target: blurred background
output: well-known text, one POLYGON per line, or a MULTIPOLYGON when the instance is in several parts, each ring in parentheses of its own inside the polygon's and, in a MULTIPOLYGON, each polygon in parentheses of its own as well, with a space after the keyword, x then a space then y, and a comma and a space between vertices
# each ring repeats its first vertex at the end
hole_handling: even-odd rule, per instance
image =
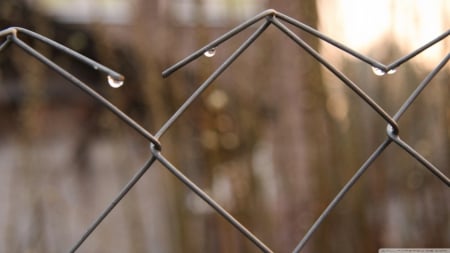
MULTIPOLYGON (((290 252, 330 201, 358 168, 386 137, 385 122, 336 78, 274 27, 270 28, 205 92, 161 139, 164 155, 183 172, 276 252, 290 252)), ((1 0, 0 5, 0 27, 21 26, 40 33, 108 66, 126 76, 125 85, 118 89, 109 88, 105 76, 45 45, 20 35, 35 48, 88 84, 154 134, 183 102, 257 27, 251 28, 219 47, 214 57, 199 59, 164 80, 161 76, 162 71, 243 21, 268 8, 273 8, 317 29, 356 50, 387 64, 408 53, 446 31, 450 25, 450 1, 407 1, 305 0, 299 1, 239 0, 1 0)), ((13 45, 0 53, 0 252, 67 252, 93 221, 151 155, 148 142, 85 94, 13 45)), ((303 252, 377 252, 379 247, 450 248, 450 189, 396 145, 391 145, 375 162, 314 234, 303 252)), ((78 252, 260 252, 257 248, 160 165, 155 164, 82 246, 78 252)), ((297 33, 393 115, 418 84, 449 53, 449 40, 445 40, 398 68, 394 75, 375 76, 370 67, 304 33, 297 33)), ((401 137, 449 176, 450 138, 449 66, 447 65, 400 120, 401 137)))

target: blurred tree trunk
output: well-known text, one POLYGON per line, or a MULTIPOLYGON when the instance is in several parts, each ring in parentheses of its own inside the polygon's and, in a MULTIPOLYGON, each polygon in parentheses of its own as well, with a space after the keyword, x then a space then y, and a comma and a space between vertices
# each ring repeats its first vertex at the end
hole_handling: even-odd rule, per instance
MULTIPOLYGON (((271 49, 268 53, 272 63, 269 89, 271 94, 277 94, 272 97, 275 110, 271 136, 273 143, 273 151, 275 172, 278 180, 278 197, 276 215, 276 231, 278 231, 275 241, 276 251, 285 252, 292 250, 304 235, 315 217, 314 206, 316 196, 313 189, 315 174, 320 172, 327 160, 327 146, 325 142, 326 136, 325 93, 319 63, 312 58, 309 54, 292 41, 286 39, 285 35, 280 32, 271 36, 271 49)), ((315 0, 294 2, 269 1, 270 7, 287 14, 312 27, 317 28, 318 22, 317 4, 315 0)), ((318 50, 318 39, 309 37, 300 35, 313 49, 318 50)), ((301 34, 296 28, 292 28, 297 34, 301 34)))

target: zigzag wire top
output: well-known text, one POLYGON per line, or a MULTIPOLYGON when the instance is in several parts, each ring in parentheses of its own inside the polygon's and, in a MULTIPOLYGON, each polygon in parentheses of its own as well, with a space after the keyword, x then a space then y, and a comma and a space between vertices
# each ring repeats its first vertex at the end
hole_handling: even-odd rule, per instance
MULTIPOLYGON (((171 74, 192 61, 216 48, 221 44, 237 34, 261 20, 265 18, 265 21, 225 62, 214 71, 209 77, 185 102, 162 127, 155 136, 160 137, 177 119, 190 105, 216 78, 218 78, 233 61, 262 34, 269 25, 273 24, 296 43, 305 50, 338 78, 370 106, 388 123, 386 140, 380 145, 357 171, 330 203, 300 241, 292 252, 300 252, 304 247, 315 231, 332 210, 381 153, 393 142, 397 144, 409 154, 422 164, 445 184, 450 187, 450 179, 431 163, 399 137, 399 127, 397 123, 401 116, 409 107, 439 71, 445 66, 449 59, 449 54, 440 62, 418 86, 393 117, 386 113, 385 110, 374 101, 368 95, 306 43, 280 21, 284 21, 311 34, 343 51, 368 64, 377 71, 383 74, 393 71, 401 65, 435 44, 449 36, 450 30, 449 30, 405 56, 387 65, 385 65, 369 57, 363 55, 340 43, 312 28, 284 14, 278 12, 272 9, 264 11, 234 28, 175 64, 162 72, 162 76, 166 78, 171 74)), ((159 152, 153 152, 163 164, 168 162, 158 156, 159 152)), ((266 252, 271 251, 264 245, 256 245, 266 252)))
POLYGON ((193 53, 182 60, 173 65, 162 72, 162 77, 167 77, 179 69, 202 55, 207 51, 218 46, 232 37, 261 20, 264 19, 278 18, 301 29, 306 32, 307 32, 357 58, 386 73, 395 69, 402 64, 420 53, 448 36, 450 32, 450 30, 448 30, 439 36, 415 50, 409 54, 387 65, 380 63, 380 62, 369 57, 361 54, 311 27, 302 23, 297 20, 290 17, 273 9, 268 9, 244 22, 236 27, 193 53))
POLYGON ((274 25, 323 65, 362 99, 387 122, 387 138, 370 156, 343 187, 310 228, 292 252, 300 252, 314 232, 355 183, 384 150, 388 146, 394 142, 423 165, 448 186, 450 186, 450 180, 438 169, 399 137, 399 127, 397 122, 401 116, 446 64, 450 57, 448 53, 442 60, 417 87, 393 117, 388 114, 359 87, 328 62, 317 52, 283 24, 282 20, 309 33, 385 73, 389 72, 438 42, 446 38, 450 34, 449 30, 407 55, 388 65, 383 64, 359 53, 332 39, 312 28, 288 16, 271 9, 269 9, 244 22, 166 70, 162 73, 163 77, 167 77, 175 71, 259 21, 265 19, 264 23, 221 65, 210 76, 180 107, 154 135, 150 133, 130 118, 111 103, 74 76, 20 40, 17 35, 20 32, 49 45, 61 51, 106 74, 118 83, 123 82, 124 77, 120 74, 48 38, 23 28, 13 27, 0 31, 0 38, 6 36, 6 40, 0 45, 0 52, 13 42, 29 54, 48 66, 95 99, 150 142, 152 155, 142 168, 133 176, 119 193, 91 225, 71 249, 70 252, 75 252, 100 224, 153 164, 157 160, 191 190, 201 198, 265 253, 273 251, 261 241, 165 158, 161 153, 161 144, 158 140, 199 95, 239 57, 265 30, 270 25, 274 25))
MULTIPOLYGON (((369 96, 347 77, 343 73, 338 70, 292 31, 280 22, 280 19, 299 28, 336 47, 341 50, 370 65, 383 73, 388 73, 395 70, 399 66, 445 38, 450 34, 450 30, 448 30, 434 39, 405 56, 400 58, 390 64, 385 65, 367 56, 363 55, 308 26, 284 14, 278 12, 272 9, 264 11, 238 26, 193 53, 162 72, 162 77, 167 77, 174 72, 211 50, 216 48, 222 43, 259 21, 266 18, 264 24, 231 56, 207 79, 193 95, 197 95, 197 91, 202 91, 208 87, 240 54, 244 50, 271 24, 275 26, 305 50, 337 77, 342 81, 370 106, 382 117, 387 121, 388 125, 387 131, 388 135, 400 145, 406 147, 402 141, 398 138, 399 130, 397 121, 413 101, 406 103, 401 109, 393 118, 369 96)), ((415 157, 448 185, 450 185, 448 178, 423 158, 415 157)), ((174 114, 171 120, 166 121, 167 127, 163 126, 158 132, 156 136, 160 137, 180 114, 174 114)), ((194 99, 189 98, 184 105, 181 106, 180 111, 188 107, 194 99)), ((429 82, 435 74, 427 78, 423 81, 429 82)), ((443 60, 443 66, 448 60, 448 54, 443 60)), ((419 155, 408 148, 410 153, 415 153, 413 156, 419 155)), ((418 91, 411 100, 418 96, 418 91)))

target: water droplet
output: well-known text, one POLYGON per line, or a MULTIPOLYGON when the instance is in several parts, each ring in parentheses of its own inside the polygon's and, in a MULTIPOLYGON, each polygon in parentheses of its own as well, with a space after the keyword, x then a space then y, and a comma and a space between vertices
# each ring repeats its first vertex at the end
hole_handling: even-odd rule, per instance
POLYGON ((378 76, 382 76, 386 74, 387 73, 383 70, 376 67, 372 67, 372 70, 374 74, 378 76))
POLYGON ((209 58, 214 56, 216 52, 216 48, 212 48, 204 52, 204 56, 208 57, 209 58))
POLYGON ((113 77, 108 75, 107 78, 108 83, 111 87, 115 88, 119 88, 120 87, 124 84, 124 80, 118 79, 113 78, 113 77))
POLYGON ((396 73, 397 70, 395 69, 391 69, 387 71, 387 74, 391 75, 396 73))

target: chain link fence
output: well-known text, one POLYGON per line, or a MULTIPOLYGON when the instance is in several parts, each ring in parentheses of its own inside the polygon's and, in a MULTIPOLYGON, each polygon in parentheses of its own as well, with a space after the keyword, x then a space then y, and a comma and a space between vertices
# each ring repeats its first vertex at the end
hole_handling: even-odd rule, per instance
POLYGON ((450 54, 446 54, 428 75, 417 85, 415 89, 403 103, 395 114, 391 115, 359 86, 350 79, 323 57, 291 29, 286 24, 310 34, 348 54, 371 67, 376 75, 388 75, 394 73, 397 68, 435 44, 447 38, 449 30, 405 56, 386 65, 359 53, 312 28, 282 13, 269 9, 242 23, 162 72, 162 76, 166 78, 179 69, 202 56, 213 57, 217 47, 231 38, 256 24, 260 24, 258 28, 207 78, 163 125, 156 133, 152 134, 98 93, 72 74, 49 59, 20 39, 20 34, 47 44, 105 74, 108 83, 113 87, 120 87, 124 81, 124 77, 120 74, 103 65, 84 56, 48 38, 26 29, 18 27, 13 27, 0 31, 0 38, 5 39, 0 46, 0 52, 7 49, 12 43, 53 70, 86 93, 105 107, 138 133, 143 138, 147 140, 152 154, 143 167, 139 169, 112 201, 97 217, 69 250, 75 253, 137 183, 153 164, 159 163, 239 231, 244 236, 263 252, 273 252, 270 247, 262 241, 184 174, 164 156, 164 144, 158 140, 176 123, 178 119, 221 74, 248 48, 264 33, 269 26, 273 26, 286 36, 315 59, 326 69, 339 79, 343 85, 347 87, 371 108, 386 124, 386 137, 334 197, 291 252, 301 252, 316 230, 325 220, 352 187, 390 145, 395 145, 399 147, 446 185, 450 187, 450 181, 447 175, 400 137, 402 132, 399 120, 438 73, 446 66, 450 54))

